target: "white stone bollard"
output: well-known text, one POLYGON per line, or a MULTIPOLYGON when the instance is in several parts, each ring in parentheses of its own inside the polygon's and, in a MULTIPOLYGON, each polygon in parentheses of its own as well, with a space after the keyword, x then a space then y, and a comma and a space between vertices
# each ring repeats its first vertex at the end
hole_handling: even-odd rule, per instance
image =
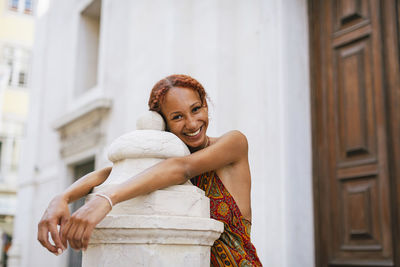
MULTIPOLYGON (((210 266, 210 248, 223 231, 223 223, 210 219, 210 210, 209 200, 200 189, 194 186, 189 181, 182 185, 176 185, 141 196, 121 203, 115 206, 102 222, 97 225, 92 234, 87 251, 83 253, 82 267, 116 266, 121 267, 130 266, 180 266, 185 267, 210 266)), ((167 158, 184 156, 190 153, 185 144, 177 137, 171 133, 163 131, 165 127, 162 117, 157 112, 148 112, 137 121, 137 130, 117 138, 110 146, 108 155, 110 160, 114 163, 110 176, 101 186, 94 188, 94 193, 127 180, 136 174, 167 158)))

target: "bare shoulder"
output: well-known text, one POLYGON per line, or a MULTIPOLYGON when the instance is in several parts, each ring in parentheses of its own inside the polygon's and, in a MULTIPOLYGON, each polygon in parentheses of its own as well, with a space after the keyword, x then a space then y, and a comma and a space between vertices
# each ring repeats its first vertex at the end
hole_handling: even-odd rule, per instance
POLYGON ((237 130, 232 130, 217 138, 215 138, 215 143, 216 143, 220 142, 229 144, 235 151, 244 153, 248 154, 248 143, 247 138, 241 131, 237 130))
POLYGON ((239 131, 236 130, 230 131, 219 137, 214 138, 210 138, 210 146, 195 152, 187 156, 180 158, 179 161, 184 165, 186 176, 190 178, 210 170, 214 170, 222 168, 229 165, 233 166, 240 162, 247 161, 247 154, 248 150, 247 139, 244 134, 239 131))

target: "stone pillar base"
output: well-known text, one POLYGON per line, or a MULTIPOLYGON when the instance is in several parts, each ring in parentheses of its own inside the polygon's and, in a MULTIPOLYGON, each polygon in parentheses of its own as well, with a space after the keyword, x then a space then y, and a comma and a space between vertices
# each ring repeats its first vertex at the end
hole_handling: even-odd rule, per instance
POLYGON ((83 266, 92 266, 105 267, 110 266, 126 267, 139 266, 160 267, 183 266, 187 267, 210 266, 210 248, 208 247, 193 245, 170 245, 148 244, 129 244, 122 247, 118 244, 110 244, 105 246, 99 245, 93 245, 90 252, 95 256, 93 257, 83 257, 83 266), (105 257, 101 256, 106 254, 112 254, 105 257), (184 251, 183 256, 182 255, 182 251, 184 251))
POLYGON ((116 266, 120 267, 141 266, 157 267, 166 266, 199 267, 210 266, 210 247, 219 236, 223 230, 223 224, 215 220, 207 218, 176 216, 134 215, 109 215, 97 226, 92 235, 88 249, 83 255, 82 267, 105 266, 116 266))

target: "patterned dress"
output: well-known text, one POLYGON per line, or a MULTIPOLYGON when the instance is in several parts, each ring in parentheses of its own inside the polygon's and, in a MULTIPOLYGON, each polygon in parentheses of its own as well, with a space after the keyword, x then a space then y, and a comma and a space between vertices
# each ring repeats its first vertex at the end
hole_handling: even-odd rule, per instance
POLYGON ((215 219, 224 223, 224 231, 218 240, 217 239, 211 249, 211 266, 215 267, 226 266, 236 266, 240 267, 255 266, 262 266, 262 265, 257 255, 256 250, 250 240, 251 223, 243 217, 234 199, 224 186, 215 171, 211 171, 190 179, 192 183, 201 189, 205 191, 205 195, 210 198, 210 212, 211 218, 215 219))

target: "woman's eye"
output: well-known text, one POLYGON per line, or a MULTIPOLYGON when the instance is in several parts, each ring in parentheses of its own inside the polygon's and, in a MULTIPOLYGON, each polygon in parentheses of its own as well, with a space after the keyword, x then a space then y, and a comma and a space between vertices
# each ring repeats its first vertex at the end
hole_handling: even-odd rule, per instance
POLYGON ((192 111, 193 112, 198 112, 196 111, 200 110, 201 107, 199 105, 198 107, 194 107, 192 111))
POLYGON ((176 120, 182 118, 182 115, 176 115, 172 117, 172 120, 176 120))

